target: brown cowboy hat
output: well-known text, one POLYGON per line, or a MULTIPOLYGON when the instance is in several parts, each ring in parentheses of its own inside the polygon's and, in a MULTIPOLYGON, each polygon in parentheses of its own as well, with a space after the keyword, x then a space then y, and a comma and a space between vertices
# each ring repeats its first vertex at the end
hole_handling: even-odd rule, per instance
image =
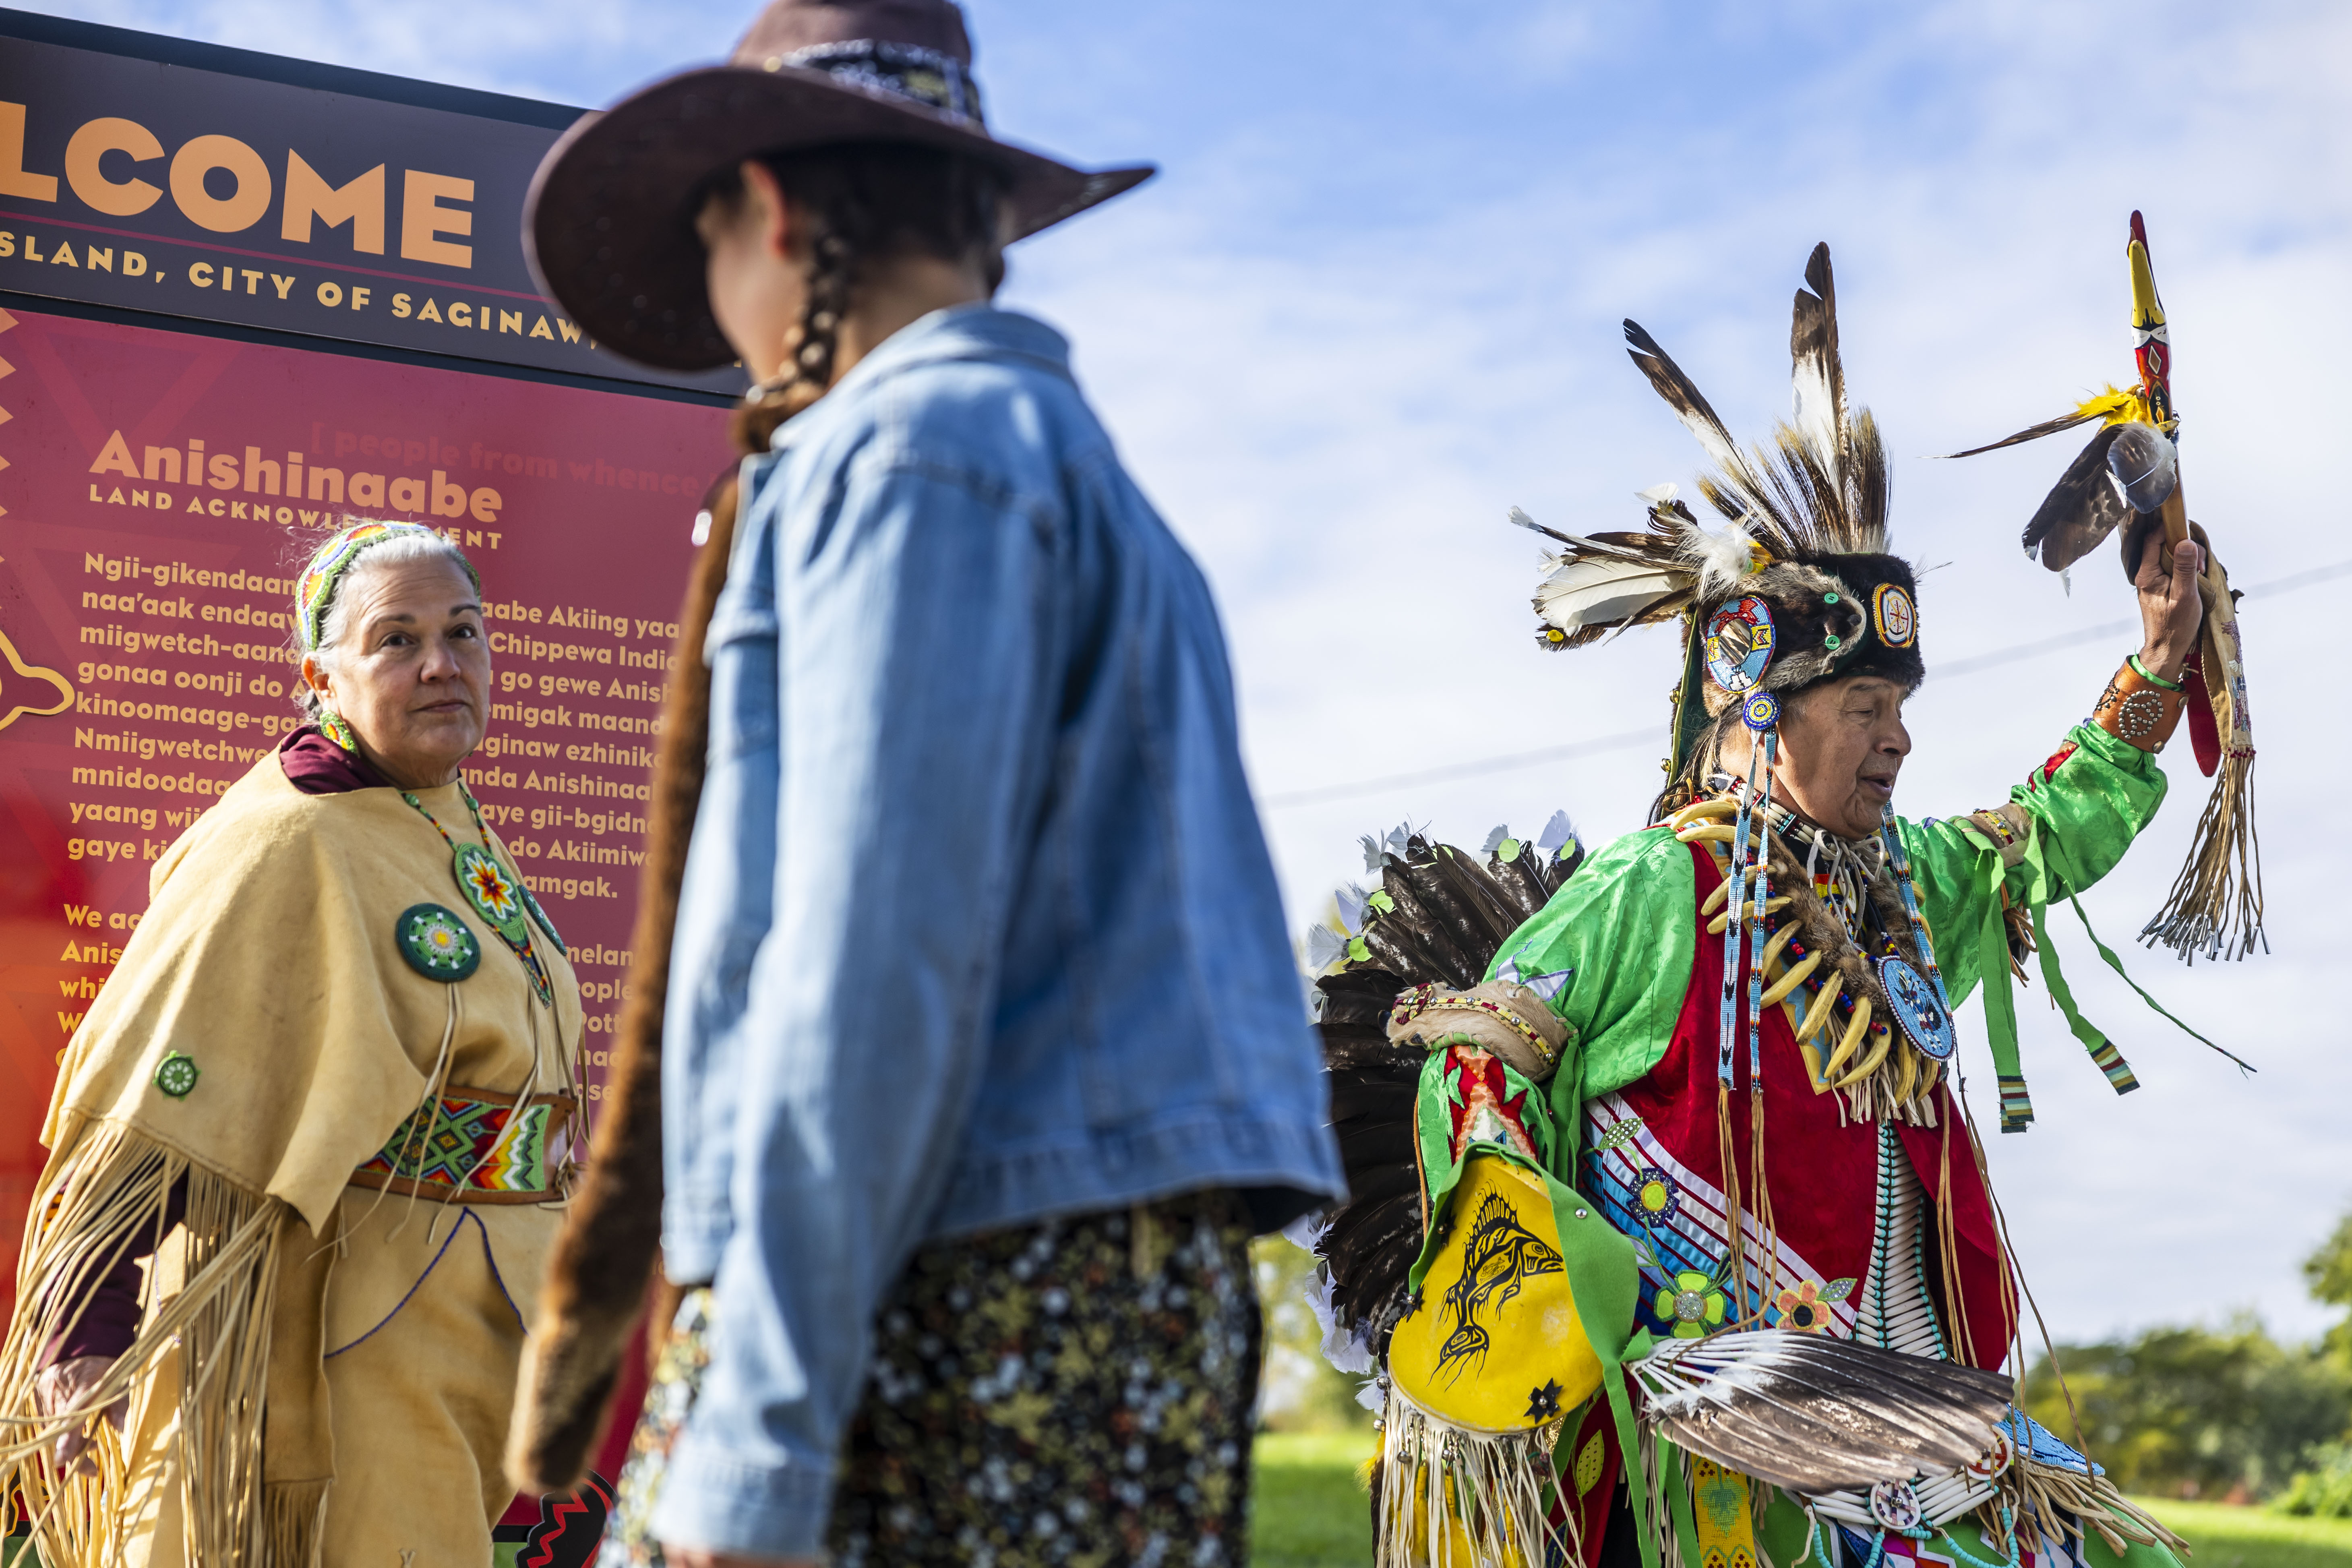
POLYGON ((1150 164, 1088 172, 994 138, 986 128, 971 68, 972 50, 959 7, 948 0, 773 0, 749 28, 727 64, 676 74, 575 123, 544 156, 527 197, 523 223, 524 249, 539 286, 603 345, 649 366, 686 372, 720 368, 738 358, 715 322, 706 295, 704 252, 688 205, 709 175, 758 154, 865 140, 910 142, 979 156, 1005 178, 1013 239, 1024 237, 1135 186, 1156 172, 1150 164))

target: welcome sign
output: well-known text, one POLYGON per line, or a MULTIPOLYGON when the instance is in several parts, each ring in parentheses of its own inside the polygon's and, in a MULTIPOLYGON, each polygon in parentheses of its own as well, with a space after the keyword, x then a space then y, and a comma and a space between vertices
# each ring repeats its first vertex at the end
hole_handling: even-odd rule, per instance
POLYGON ((520 239, 523 196, 541 157, 580 110, 161 40, 0 10, 0 289, 614 379, 740 391, 740 372, 686 376, 640 368, 603 351, 531 285, 520 239))
POLYGON ((0 11, 0 1248, 10 1253, 44 1155, 37 1136, 59 1057, 141 923, 153 867, 180 834, 298 725, 290 603, 299 565, 331 530, 364 516, 439 528, 466 549, 484 580, 494 668, 491 722, 467 781, 572 948, 590 1019, 583 1049, 593 1110, 622 998, 662 699, 698 497, 729 464, 722 377, 678 378, 639 370, 599 349, 532 290, 520 249, 520 201, 540 156, 577 111, 0 11))

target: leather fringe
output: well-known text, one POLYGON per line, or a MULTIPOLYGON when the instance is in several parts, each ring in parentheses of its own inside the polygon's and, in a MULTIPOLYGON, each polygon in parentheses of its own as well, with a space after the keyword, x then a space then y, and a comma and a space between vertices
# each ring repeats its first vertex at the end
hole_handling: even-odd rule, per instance
POLYGON ((2143 941, 2172 949, 2188 963, 2200 953, 2214 960, 2247 957, 2263 939, 2260 855, 2251 775, 2254 759, 2236 598, 2203 527, 2190 523, 2190 535, 2205 551, 2205 572, 2199 584, 2206 612, 2197 655, 2190 667, 2189 702, 2207 702, 2220 753, 2214 784, 2193 836, 2189 853, 2164 905, 2143 931, 2143 941))
MULTIPOLYGON (((2086 1544, 2088 1531, 2095 1531, 2118 1557, 2124 1553, 2127 1543, 2161 1544, 2185 1556, 2184 1541, 2126 1499, 2106 1477, 2065 1467, 2041 1463, 2021 1454, 2002 1481, 2002 1490, 2015 1494, 2014 1516, 2021 1522, 2029 1516, 2062 1543, 2070 1540, 2077 1552, 2086 1544)), ((1999 1529, 1998 1521, 1987 1520, 1988 1531, 1999 1529)))
POLYGON ((2143 931, 2143 942, 2173 949, 2189 963, 2200 954, 2214 960, 2249 955, 2262 940, 2263 910, 2259 844, 2252 784, 2252 752, 2231 750, 2225 752, 2192 838, 2191 849, 2162 907, 2143 931))
MULTIPOLYGON (((152 1381, 161 1362, 176 1352, 182 1477, 191 1561, 227 1568, 272 1568, 299 1561, 270 1556, 265 1520, 265 1412, 285 1205, 247 1192, 132 1129, 105 1121, 79 1128, 40 1189, 18 1276, 19 1294, 0 1363, 0 1408, 10 1436, 0 1443, 0 1497, 16 1496, 43 1562, 61 1567, 118 1562, 128 1489, 119 1444, 110 1429, 97 1433, 101 1474, 97 1480, 58 1476, 52 1454, 58 1436, 152 1381), (151 1310, 135 1342, 111 1367, 78 1412, 43 1417, 36 1405, 35 1385, 42 1349, 79 1321, 91 1284, 135 1245, 159 1240, 171 1194, 185 1183, 184 1285, 151 1310)), ((317 1491, 315 1513, 321 1512, 330 1479, 302 1483, 317 1491)))
POLYGON ((1547 1517, 1558 1484, 1552 1452, 1564 1429, 1560 1419, 1529 1429, 1503 1432, 1459 1427, 1427 1412, 1391 1386, 1374 1497, 1377 1568, 1444 1568, 1465 1563, 1536 1563, 1564 1556, 1574 1562, 1584 1555, 1574 1509, 1556 1527, 1547 1517))
POLYGON ((316 1480, 267 1485, 264 1493, 264 1562, 268 1568, 320 1568, 323 1543, 323 1525, 331 1481, 316 1480))

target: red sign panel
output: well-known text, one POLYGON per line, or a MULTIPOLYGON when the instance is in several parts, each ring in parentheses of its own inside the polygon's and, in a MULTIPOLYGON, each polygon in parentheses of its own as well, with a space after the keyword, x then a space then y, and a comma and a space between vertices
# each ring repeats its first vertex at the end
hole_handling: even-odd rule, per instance
POLYGON ((706 406, 17 310, 0 313, 0 1248, 11 1257, 42 1154, 37 1137, 61 1051, 142 915, 152 866, 181 831, 299 721, 292 699, 291 577, 328 530, 362 516, 425 522, 458 540, 481 574, 490 618, 495 693, 488 738, 467 777, 569 944, 586 994, 589 1095, 599 1098, 611 1029, 628 981, 625 947, 642 855, 649 768, 697 500, 727 459, 723 412, 706 406))

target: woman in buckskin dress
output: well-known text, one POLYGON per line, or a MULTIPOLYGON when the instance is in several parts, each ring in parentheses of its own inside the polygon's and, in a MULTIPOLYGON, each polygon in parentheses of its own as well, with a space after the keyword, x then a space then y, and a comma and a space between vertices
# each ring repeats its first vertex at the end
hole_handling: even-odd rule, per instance
POLYGON ((517 1363, 565 1184, 582 1009, 562 944, 457 772, 482 737, 490 667, 477 574, 455 545, 421 526, 369 522, 330 539, 298 581, 302 698, 310 720, 227 791, 155 866, 148 912, 66 1053, 43 1136, 52 1153, 36 1198, 0 1378, 12 1438, 0 1484, 27 1507, 46 1562, 62 1563, 488 1563, 492 1526, 512 1496, 499 1468, 517 1363))

